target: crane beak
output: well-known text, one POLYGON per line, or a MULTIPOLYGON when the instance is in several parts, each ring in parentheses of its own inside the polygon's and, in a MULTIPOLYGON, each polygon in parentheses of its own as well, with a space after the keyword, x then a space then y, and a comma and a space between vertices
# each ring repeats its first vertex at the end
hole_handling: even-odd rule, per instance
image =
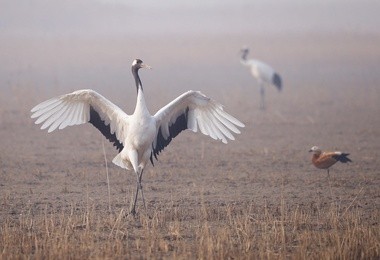
POLYGON ((309 152, 313 152, 312 148, 311 150, 310 148, 309 152))
POLYGON ((142 65, 141 63, 141 68, 152 69, 152 67, 143 63, 142 65))

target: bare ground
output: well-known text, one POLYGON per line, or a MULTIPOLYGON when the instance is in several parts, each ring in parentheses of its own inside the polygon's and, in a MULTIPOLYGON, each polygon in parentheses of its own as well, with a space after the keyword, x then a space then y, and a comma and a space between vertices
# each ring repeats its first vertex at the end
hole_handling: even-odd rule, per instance
MULTIPOLYGON (((264 112, 258 109, 258 90, 246 71, 233 73, 244 78, 230 88, 209 87, 202 91, 225 105, 225 109, 246 124, 240 135, 226 146, 202 135, 186 132, 175 138, 160 156, 154 167, 149 167, 144 173, 143 182, 149 215, 159 214, 163 221, 181 220, 179 227, 181 238, 189 247, 178 250, 176 243, 167 238, 166 251, 152 255, 159 257, 203 257, 199 254, 191 255, 198 238, 191 227, 204 220, 202 212, 207 211, 211 228, 219 229, 226 225, 225 214, 247 214, 254 219, 259 219, 264 210, 268 210, 273 216, 285 214, 291 215, 298 211, 305 212, 317 218, 317 214, 328 213, 333 205, 338 217, 354 211, 362 225, 379 231, 380 187, 380 163, 377 156, 380 146, 380 86, 379 70, 372 65, 378 65, 379 50, 374 43, 367 52, 359 51, 354 43, 347 44, 341 52, 327 48, 343 42, 323 39, 313 46, 327 51, 326 63, 312 47, 292 59, 288 59, 297 47, 284 47, 283 56, 287 62, 282 61, 278 67, 282 67, 285 86, 281 94, 272 89, 267 90, 267 108, 264 112), (353 163, 335 165, 331 168, 329 180, 325 171, 312 167, 308 149, 315 144, 325 149, 338 149, 349 153, 353 163)), ((50 134, 39 130, 32 122, 29 111, 32 106, 50 96, 55 90, 43 91, 38 96, 33 89, 23 86, 12 86, 10 93, 1 97, 0 112, 1 121, 0 130, 0 224, 3 228, 11 223, 19 223, 24 216, 36 221, 47 215, 73 214, 79 216, 89 212, 98 219, 110 218, 127 209, 136 186, 134 173, 123 171, 110 162, 117 152, 106 142, 97 130, 88 125, 67 129, 50 134), (110 185, 109 198, 103 149, 103 142, 105 147, 110 185)), ((150 100, 154 109, 174 98, 180 91, 169 92, 152 89, 146 83, 145 90, 147 96, 154 94, 159 101, 150 100)), ((139 221, 124 219, 129 241, 135 241, 149 235, 142 233, 139 221)), ((245 254, 258 256, 259 249, 252 247, 246 252, 236 252, 229 257, 244 258, 245 254)), ((129 245, 135 257, 150 257, 135 245, 129 245)), ((104 89, 103 94, 111 99, 121 97, 117 93, 104 89)), ((328 229, 321 221, 312 221, 320 230, 328 229)), ((301 257, 301 254, 292 255, 296 250, 288 249, 285 256, 301 257)), ((130 112, 134 103, 134 91, 127 106, 130 112)), ((145 212, 139 199, 138 210, 143 216, 145 212)), ((108 234, 110 230, 103 226, 104 232, 98 234, 108 234)), ((307 225, 303 230, 317 228, 307 225)), ((266 49, 264 43, 256 48, 266 49)), ((312 252, 318 252, 319 248, 311 248, 312 252)), ((320 247, 330 249, 328 244, 320 247)), ((380 40, 369 38, 376 43, 380 40)), ((79 219, 75 225, 81 224, 79 219)))

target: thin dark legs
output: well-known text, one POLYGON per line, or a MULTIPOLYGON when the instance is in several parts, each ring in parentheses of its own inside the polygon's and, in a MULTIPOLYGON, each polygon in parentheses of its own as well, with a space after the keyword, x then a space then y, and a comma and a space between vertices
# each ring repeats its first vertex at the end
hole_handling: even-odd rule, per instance
POLYGON ((145 210, 146 211, 147 211, 143 190, 142 184, 141 184, 143 172, 143 168, 140 173, 136 172, 137 181, 136 190, 134 201, 131 207, 130 214, 135 215, 136 213, 135 206, 136 208, 137 199, 139 191, 141 190, 141 192, 143 203, 145 210))
POLYGON ((265 89, 263 83, 260 83, 260 98, 261 96, 260 104, 260 108, 261 110, 265 110, 265 89))

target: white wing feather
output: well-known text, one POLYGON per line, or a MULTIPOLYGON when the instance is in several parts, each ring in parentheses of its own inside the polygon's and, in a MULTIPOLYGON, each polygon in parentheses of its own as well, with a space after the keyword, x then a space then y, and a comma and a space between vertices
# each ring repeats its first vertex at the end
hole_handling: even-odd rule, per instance
POLYGON ((113 103, 95 91, 88 89, 86 90, 80 90, 64 95, 47 100, 35 106, 31 111, 33 113, 31 117, 37 119, 35 123, 38 124, 43 123, 40 129, 44 129, 48 128, 48 132, 52 132, 56 129, 62 129, 68 126, 84 124, 90 121, 90 106, 98 113, 100 117, 107 125, 110 124, 111 134, 115 133, 120 142, 124 141, 126 136, 127 122, 129 116, 113 103))
POLYGON ((183 114, 189 108, 187 119, 187 128, 194 132, 200 131, 202 133, 209 136, 214 139, 218 139, 227 144, 227 139, 235 140, 231 132, 240 133, 240 132, 236 126, 240 127, 244 127, 244 124, 229 114, 224 111, 222 105, 204 95, 200 92, 196 91, 188 91, 178 97, 158 111, 154 116, 157 123, 157 131, 161 126, 163 137, 167 139, 170 135, 169 128, 177 119, 179 115, 183 114))

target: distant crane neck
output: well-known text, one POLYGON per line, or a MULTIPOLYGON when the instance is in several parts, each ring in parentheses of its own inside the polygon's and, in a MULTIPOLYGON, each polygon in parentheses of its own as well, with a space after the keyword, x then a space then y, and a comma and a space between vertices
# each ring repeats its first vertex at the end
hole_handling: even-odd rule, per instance
POLYGON ((247 58, 248 52, 244 51, 243 53, 242 51, 242 55, 240 60, 241 64, 246 65, 246 66, 249 65, 248 62, 247 58))
POLYGON ((247 58, 249 51, 247 50, 242 50, 241 57, 242 60, 247 60, 247 58))

